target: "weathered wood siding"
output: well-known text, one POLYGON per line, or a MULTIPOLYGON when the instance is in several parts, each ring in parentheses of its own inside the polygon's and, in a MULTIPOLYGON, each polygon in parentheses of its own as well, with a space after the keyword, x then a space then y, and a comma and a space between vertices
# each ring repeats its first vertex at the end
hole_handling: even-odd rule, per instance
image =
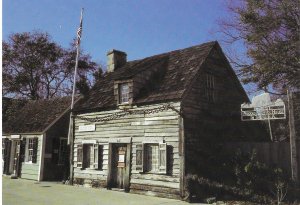
POLYGON ((296 136, 297 141, 300 141, 300 92, 294 92, 292 95, 293 100, 292 98, 294 113, 294 120, 296 136))
POLYGON ((22 135, 22 137, 27 138, 39 137, 38 138, 38 142, 37 155, 37 161, 36 163, 32 163, 22 162, 21 171, 21 178, 34 180, 38 180, 40 164, 41 147, 42 145, 42 135, 22 135))
POLYGON ((262 132, 259 122, 241 122, 240 117, 240 105, 244 102, 248 102, 248 98, 232 69, 231 69, 221 51, 217 49, 213 49, 206 60, 195 78, 195 80, 184 99, 182 103, 182 107, 184 119, 184 123, 186 159, 186 170, 189 172, 198 172, 199 167, 194 163, 200 160, 199 155, 202 151, 201 149, 206 147, 206 143, 214 144, 228 141, 259 140, 257 139, 263 140, 265 136, 265 132, 262 132), (207 74, 214 76, 214 101, 209 101, 205 94, 205 90, 207 79, 207 74))
MULTIPOLYGON (((74 164, 75 164, 74 173, 74 178, 85 178, 87 181, 95 179, 102 181, 101 184, 105 185, 107 180, 108 168, 109 142, 112 139, 127 137, 132 137, 132 144, 130 187, 131 192, 148 194, 151 195, 159 195, 159 193, 166 193, 165 196, 169 194, 179 194, 179 185, 180 163, 178 147, 179 133, 179 114, 171 109, 156 113, 143 115, 144 114, 129 115, 113 120, 105 122, 96 122, 96 131, 88 132, 79 132, 79 126, 82 125, 95 124, 76 118, 75 121, 74 164), (165 141, 167 143, 168 155, 168 175, 156 174, 148 174, 136 172, 136 145, 149 140, 165 141), (83 141, 81 140, 97 140, 98 143, 103 144, 103 170, 97 170, 89 169, 81 170, 80 168, 76 168, 77 158, 77 145, 83 141)), ((79 115, 92 118, 110 115, 110 114, 122 111, 120 110, 110 110, 112 111, 107 111, 85 114, 79 115)), ((158 107, 164 104, 153 104, 132 108, 132 110, 146 109, 158 107)), ((180 103, 171 103, 176 109, 180 110, 180 103)))

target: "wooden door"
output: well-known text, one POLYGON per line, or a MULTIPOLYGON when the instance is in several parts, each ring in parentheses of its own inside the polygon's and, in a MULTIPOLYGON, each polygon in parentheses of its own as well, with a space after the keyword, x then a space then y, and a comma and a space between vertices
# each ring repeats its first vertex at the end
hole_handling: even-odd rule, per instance
POLYGON ((111 165, 112 177, 111 175, 112 184, 111 184, 113 188, 125 189, 126 171, 126 159, 127 145, 125 144, 114 144, 112 148, 112 158, 111 165))

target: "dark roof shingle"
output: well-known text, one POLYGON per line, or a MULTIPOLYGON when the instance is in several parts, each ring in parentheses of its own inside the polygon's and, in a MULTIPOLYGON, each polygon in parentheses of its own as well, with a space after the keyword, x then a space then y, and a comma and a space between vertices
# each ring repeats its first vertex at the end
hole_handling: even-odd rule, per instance
POLYGON ((128 62, 123 66, 111 73, 107 73, 104 77, 97 82, 86 97, 78 102, 75 107, 75 111, 83 111, 116 107, 116 103, 114 99, 114 92, 113 87, 115 79, 116 80, 130 79, 136 75, 151 69, 158 68, 159 72, 164 72, 164 75, 160 81, 155 87, 155 88, 143 95, 138 95, 134 102, 135 104, 144 103, 160 102, 170 100, 176 100, 180 99, 200 67, 207 57, 211 50, 218 42, 215 41, 179 50, 172 51, 138 60, 128 62))
POLYGON ((29 101, 18 111, 13 114, 15 115, 10 116, 3 124, 3 133, 9 134, 10 133, 37 133, 42 132, 56 119, 61 115, 62 115, 65 110, 70 107, 71 101, 71 97, 63 97, 59 98, 55 98, 47 100, 43 100, 29 101))

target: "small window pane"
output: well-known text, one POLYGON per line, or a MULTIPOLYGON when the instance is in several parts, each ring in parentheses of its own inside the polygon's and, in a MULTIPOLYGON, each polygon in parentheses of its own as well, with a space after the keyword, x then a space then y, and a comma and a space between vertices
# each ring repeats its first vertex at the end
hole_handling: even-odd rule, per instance
POLYGON ((92 163, 90 161, 94 159, 91 159, 91 145, 89 144, 84 144, 83 147, 83 168, 89 168, 90 166, 93 162, 93 160, 92 163))
POLYGON ((125 103, 129 102, 129 87, 128 83, 122 83, 124 84, 120 84, 119 87, 119 99, 120 103, 125 103))
POLYGON ((147 144, 145 152, 146 156, 146 171, 149 172, 157 172, 159 169, 159 149, 158 144, 147 144))
POLYGON ((32 162, 33 160, 33 149, 34 145, 33 147, 34 143, 34 139, 32 138, 28 138, 28 142, 27 140, 28 144, 28 148, 27 146, 28 151, 27 162, 32 162))

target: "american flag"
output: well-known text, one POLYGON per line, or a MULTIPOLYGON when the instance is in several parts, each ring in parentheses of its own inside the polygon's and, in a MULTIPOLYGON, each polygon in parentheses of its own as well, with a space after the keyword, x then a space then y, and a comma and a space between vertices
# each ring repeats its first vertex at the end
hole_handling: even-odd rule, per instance
POLYGON ((80 24, 80 25, 77 31, 77 40, 76 45, 78 46, 80 44, 82 32, 82 15, 81 13, 80 24))

